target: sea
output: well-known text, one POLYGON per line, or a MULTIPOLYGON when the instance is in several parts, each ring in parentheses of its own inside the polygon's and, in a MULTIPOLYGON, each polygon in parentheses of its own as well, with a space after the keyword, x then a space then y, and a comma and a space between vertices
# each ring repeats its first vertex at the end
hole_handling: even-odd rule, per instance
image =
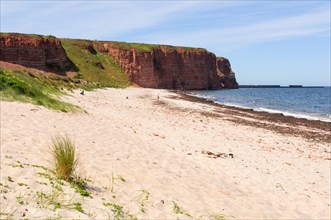
POLYGON ((243 88, 227 90, 218 90, 194 91, 190 91, 190 95, 210 100, 216 103, 247 109, 252 109, 255 111, 274 113, 281 113, 287 116, 292 116, 298 118, 304 118, 310 120, 318 120, 327 122, 331 122, 331 87, 313 88, 290 88, 283 87, 279 88, 243 88))

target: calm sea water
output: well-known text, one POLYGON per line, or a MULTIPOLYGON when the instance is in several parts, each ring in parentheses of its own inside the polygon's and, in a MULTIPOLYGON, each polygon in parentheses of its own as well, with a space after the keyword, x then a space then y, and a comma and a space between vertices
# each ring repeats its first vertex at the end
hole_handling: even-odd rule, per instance
POLYGON ((258 111, 263 111, 273 113, 282 113, 285 115, 290 115, 295 117, 331 122, 331 87, 326 87, 324 88, 245 88, 234 90, 199 91, 192 91, 190 94, 212 100, 217 103, 244 108, 249 108, 258 111))

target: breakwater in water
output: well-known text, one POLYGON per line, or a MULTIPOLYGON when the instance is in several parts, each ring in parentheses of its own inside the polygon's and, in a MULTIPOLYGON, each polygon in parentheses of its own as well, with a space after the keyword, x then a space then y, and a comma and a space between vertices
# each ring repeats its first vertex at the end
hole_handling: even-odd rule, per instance
POLYGON ((242 88, 325 88, 322 86, 311 86, 295 85, 282 86, 280 85, 240 85, 237 87, 242 88))

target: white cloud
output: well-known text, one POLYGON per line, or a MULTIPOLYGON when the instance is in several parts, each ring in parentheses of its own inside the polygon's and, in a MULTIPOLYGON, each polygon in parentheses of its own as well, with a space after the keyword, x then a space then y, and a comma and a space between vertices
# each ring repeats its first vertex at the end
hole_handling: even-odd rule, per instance
MULTIPOLYGON (((113 39, 156 43, 206 47, 210 49, 218 45, 229 50, 246 45, 254 44, 259 42, 313 34, 326 34, 330 29, 330 11, 323 9, 312 12, 294 16, 285 15, 286 17, 258 22, 253 18, 266 15, 268 10, 286 8, 283 4, 260 4, 256 2, 244 1, 226 1, 222 2, 206 1, 136 1, 32 1, 3 1, 1 5, 1 31, 8 31, 30 33, 51 34, 61 37, 81 38, 111 40, 113 39), (201 22, 193 18, 199 17, 208 19, 201 22)), ((299 13, 294 11, 290 14, 299 13)), ((296 5, 292 4, 291 9, 296 5)))
POLYGON ((115 35, 139 29, 153 26, 161 23, 169 18, 172 14, 189 9, 200 3, 187 1, 179 2, 136 2, 100 1, 65 1, 55 2, 51 1, 39 2, 38 1, 29 3, 18 1, 6 2, 1 7, 2 29, 16 30, 16 32, 34 32, 38 33, 53 32, 54 35, 73 37, 80 37, 95 38, 115 35))
POLYGON ((210 47, 213 45, 222 45, 228 48, 232 47, 235 48, 247 45, 258 43, 262 41, 266 41, 316 34, 323 34, 330 33, 330 11, 323 9, 317 11, 301 15, 293 16, 251 24, 227 28, 211 29, 206 29, 200 28, 190 32, 172 33, 155 33, 148 35, 141 35, 138 40, 154 43, 159 43, 206 47, 210 47))

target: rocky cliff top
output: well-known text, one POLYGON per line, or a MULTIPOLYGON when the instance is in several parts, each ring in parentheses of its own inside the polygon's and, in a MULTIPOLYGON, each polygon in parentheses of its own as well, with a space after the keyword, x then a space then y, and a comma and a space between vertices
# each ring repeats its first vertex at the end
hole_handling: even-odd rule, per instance
POLYGON ((135 43, 113 41, 94 41, 94 44, 97 44, 100 48, 100 44, 105 45, 107 45, 107 47, 119 49, 124 50, 134 50, 138 52, 149 52, 153 50, 154 49, 160 48, 164 50, 171 51, 175 51, 173 50, 180 51, 206 51, 206 49, 202 48, 185 47, 181 46, 164 45, 156 44, 135 43))

